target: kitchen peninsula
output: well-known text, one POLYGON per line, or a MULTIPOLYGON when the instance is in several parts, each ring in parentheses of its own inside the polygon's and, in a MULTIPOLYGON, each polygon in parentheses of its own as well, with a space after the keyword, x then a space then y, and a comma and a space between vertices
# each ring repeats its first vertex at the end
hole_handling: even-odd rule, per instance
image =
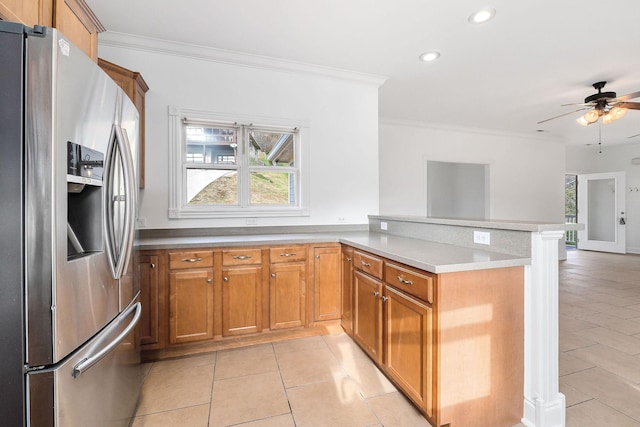
POLYGON ((147 340, 143 348, 149 357, 169 357, 175 347, 209 351, 212 343, 228 342, 243 336, 259 336, 264 341, 340 319, 344 329, 414 403, 435 427, 465 425, 471 418, 477 426, 511 425, 521 421, 529 426, 543 427, 562 424, 564 417, 564 396, 558 392, 557 272, 558 242, 566 229, 577 225, 458 220, 392 216, 370 216, 368 226, 352 228, 292 227, 194 230, 159 230, 144 232, 139 242, 141 285, 152 314, 143 327, 147 340))

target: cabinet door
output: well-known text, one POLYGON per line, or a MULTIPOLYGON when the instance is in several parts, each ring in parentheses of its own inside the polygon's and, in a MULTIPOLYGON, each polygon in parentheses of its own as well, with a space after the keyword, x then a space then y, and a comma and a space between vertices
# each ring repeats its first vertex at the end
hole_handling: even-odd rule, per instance
POLYGON ((336 319, 340 319, 340 282, 341 248, 339 247, 317 247, 313 249, 314 255, 314 321, 320 321, 336 319))
POLYGON ((222 296, 222 336, 229 336, 260 332, 262 328, 262 267, 229 267, 223 269, 222 296))
POLYGON ((292 263, 272 264, 270 269, 271 273, 270 282, 270 329, 280 329, 305 325, 305 300, 306 278, 306 263, 292 263))
POLYGON ((384 340, 385 349, 383 369, 397 382, 410 399, 427 412, 428 416, 433 416, 432 399, 432 353, 433 349, 432 308, 423 303, 385 285, 383 301, 385 322, 384 327, 384 340))
POLYGON ((341 309, 341 325, 345 331, 349 336, 353 336, 353 311, 352 307, 353 293, 353 249, 345 246, 342 250, 342 258, 341 309))
POLYGON ((381 298, 382 286, 381 282, 357 270, 354 273, 354 311, 353 334, 354 339, 369 355, 377 364, 381 364, 382 334, 382 302, 381 298))
POLYGON ((209 270, 187 270, 170 273, 170 298, 169 302, 170 312, 170 344, 207 340, 213 338, 213 271, 209 270))
POLYGON ((0 0, 0 19, 5 20, 24 23, 29 26, 38 25, 52 26, 52 19, 53 9, 51 1, 31 0, 0 0))
POLYGON ((159 322, 160 287, 159 266, 159 256, 155 255, 144 255, 139 257, 138 264, 138 279, 140 282, 140 301, 142 305, 142 313, 140 323, 140 340, 142 345, 154 345, 160 343, 159 322))

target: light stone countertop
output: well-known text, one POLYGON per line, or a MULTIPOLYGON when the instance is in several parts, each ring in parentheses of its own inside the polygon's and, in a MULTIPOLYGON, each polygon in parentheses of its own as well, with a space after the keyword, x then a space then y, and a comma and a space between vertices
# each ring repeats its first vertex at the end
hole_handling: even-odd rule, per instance
POLYGON ((477 249, 387 234, 364 231, 340 231, 336 232, 281 234, 267 234, 220 236, 166 237, 141 238, 137 242, 137 249, 142 250, 167 249, 184 249, 208 247, 231 247, 236 246, 329 243, 333 242, 340 243, 433 273, 443 273, 529 265, 532 259, 529 258, 477 249))

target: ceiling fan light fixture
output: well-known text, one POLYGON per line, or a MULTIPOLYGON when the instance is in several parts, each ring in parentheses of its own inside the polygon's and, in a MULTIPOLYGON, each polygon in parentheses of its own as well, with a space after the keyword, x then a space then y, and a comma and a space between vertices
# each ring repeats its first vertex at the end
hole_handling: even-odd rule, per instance
POLYGON ((440 57, 440 53, 436 51, 431 51, 423 53, 419 56, 420 61, 427 62, 431 62, 439 58, 440 57))
POLYGON ((596 122, 600 116, 601 112, 595 109, 589 111, 575 121, 584 126, 587 126, 591 124, 596 122))
POLYGON ((621 118, 627 113, 627 109, 625 108, 617 107, 613 106, 603 117, 603 122, 604 124, 608 124, 613 122, 621 118))
POLYGON ((576 118, 576 122, 583 126, 588 126, 590 123, 583 117, 585 116, 580 116, 577 120, 576 118))
POLYGON ((496 10, 490 7, 485 7, 476 11, 469 16, 468 21, 473 24, 481 24, 489 21, 495 16, 496 10))

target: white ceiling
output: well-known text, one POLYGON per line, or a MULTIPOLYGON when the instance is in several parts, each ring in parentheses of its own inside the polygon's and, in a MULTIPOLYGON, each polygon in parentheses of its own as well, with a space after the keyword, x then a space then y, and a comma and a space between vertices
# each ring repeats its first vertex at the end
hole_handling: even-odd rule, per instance
MULTIPOLYGON (((590 85, 603 79, 608 82, 605 89, 622 95, 640 90, 640 0, 448 0, 127 0, 85 0, 109 31, 212 47, 388 77, 379 92, 380 117, 539 135, 535 131, 542 128, 547 136, 561 138, 570 144, 598 143, 598 124, 584 127, 574 122, 580 112, 539 125, 538 121, 580 108, 559 105, 579 102, 596 91, 590 85), (496 17, 485 25, 471 24, 466 20, 471 12, 488 5, 496 9, 496 17), (441 52, 441 58, 431 64, 418 61, 418 56, 429 49, 441 52)), ((640 111, 629 110, 627 116, 612 124, 602 126, 602 144, 640 143, 640 136, 628 140, 628 136, 640 134, 640 111)))

